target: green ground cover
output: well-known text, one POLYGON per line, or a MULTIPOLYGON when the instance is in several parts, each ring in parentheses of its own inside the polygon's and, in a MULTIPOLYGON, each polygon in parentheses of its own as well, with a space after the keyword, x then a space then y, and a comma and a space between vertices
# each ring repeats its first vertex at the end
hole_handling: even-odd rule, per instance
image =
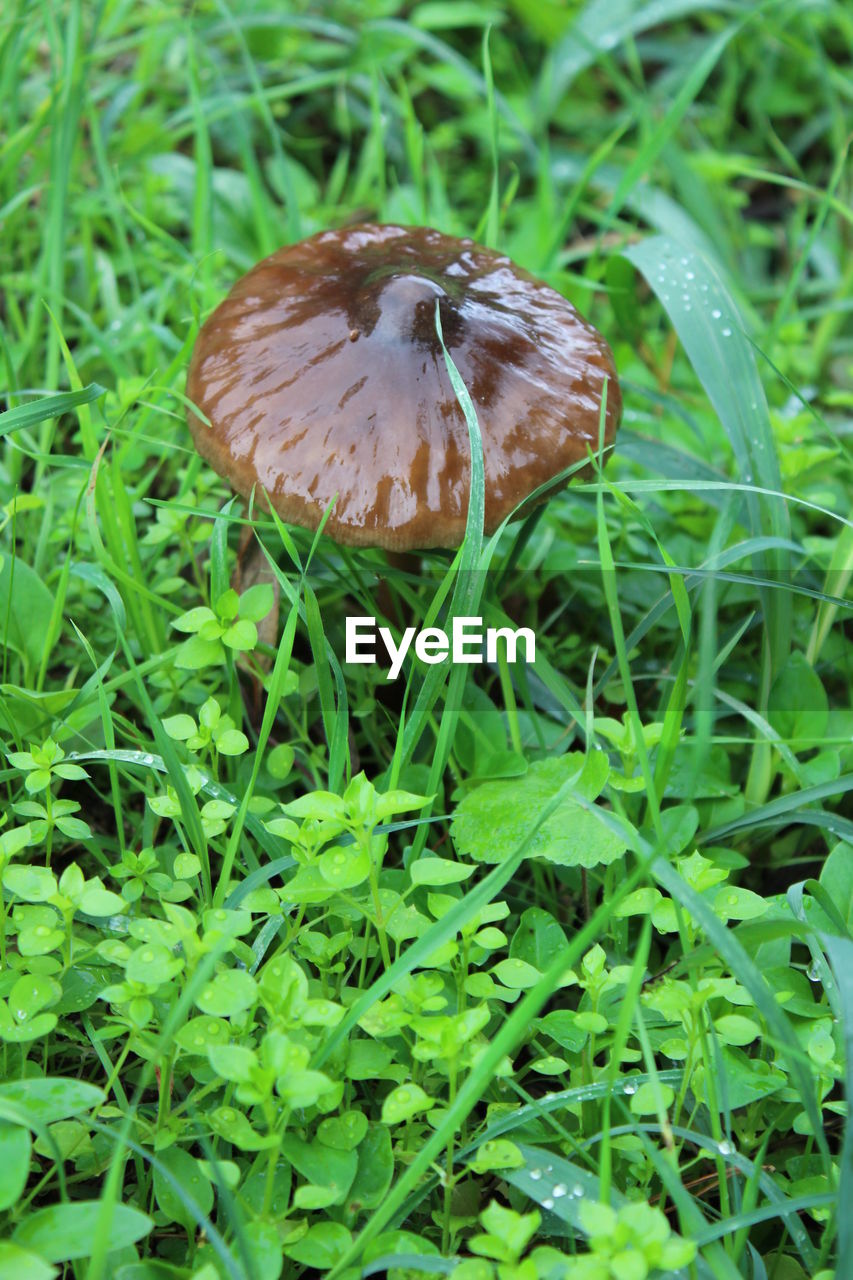
POLYGON ((853 1277, 853 1157, 844 1104, 853 1030, 853 660, 850 646, 853 221, 847 152, 853 116, 853 13, 843 1, 639 0, 226 4, 7 2, 0 17, 0 705, 0 1280, 449 1275, 461 1280, 853 1277), (197 328, 234 280, 264 254, 314 231, 360 219, 430 225, 498 247, 569 297, 613 345, 626 409, 613 460, 487 544, 473 522, 460 557, 430 552, 417 572, 390 572, 378 552, 348 552, 244 508, 195 453, 185 424, 184 379, 197 328), (382 610, 398 625, 443 608, 536 629, 536 668, 407 666, 394 684, 380 667, 342 667, 345 616, 382 610), (230 587, 246 522, 277 586, 230 587))

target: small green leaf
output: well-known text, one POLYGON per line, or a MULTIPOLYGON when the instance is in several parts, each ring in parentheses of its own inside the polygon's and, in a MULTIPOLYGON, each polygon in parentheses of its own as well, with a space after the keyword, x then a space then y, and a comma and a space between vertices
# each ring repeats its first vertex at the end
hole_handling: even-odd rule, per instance
POLYGON ((714 897, 714 912, 723 919, 747 920, 756 918, 766 913, 769 904, 763 897, 749 890, 735 886, 722 886, 714 897))
POLYGON ((421 1087, 413 1083, 406 1083, 398 1086, 389 1093, 384 1100, 382 1108, 382 1121, 386 1124, 398 1124, 432 1108, 435 1104, 435 1100, 429 1097, 421 1087))
POLYGON ((241 619, 245 619, 257 623, 267 615, 273 608, 275 601, 273 589, 269 583, 257 583, 241 594, 239 600, 239 615, 241 619))
POLYGON ((225 1045, 213 1044, 207 1047, 208 1058, 214 1070, 222 1079, 238 1083, 248 1082, 257 1064, 257 1057, 252 1050, 243 1046, 229 1044, 225 1045))
POLYGON ((226 646, 239 651, 248 651, 254 649, 258 639, 256 626, 254 622, 240 618, 227 629, 222 637, 222 641, 226 646))
POLYGON ((232 1106, 222 1106, 213 1110, 208 1116, 213 1132, 243 1151, 261 1151, 277 1145, 279 1140, 277 1134, 263 1135, 254 1130, 244 1114, 232 1106))
POLYGON ((523 1155, 515 1143, 507 1139, 499 1138, 484 1142, 478 1149, 476 1153, 467 1163, 478 1175, 497 1170, 522 1167, 525 1163, 523 1155))
POLYGON ((413 885, 441 886, 461 882, 469 878, 476 868, 471 865, 431 856, 425 856, 411 864, 409 870, 413 885))
POLYGON ((218 663, 224 659, 224 652, 222 645, 218 639, 205 639, 200 636, 195 635, 179 646, 176 654, 175 665, 178 669, 187 670, 199 670, 218 663))
POLYGON ((744 1046, 751 1043, 757 1039, 761 1033, 761 1029, 758 1023, 751 1019, 738 1014, 727 1014, 714 1019, 714 1028, 724 1043, 736 1046, 744 1046))
POLYGON ((244 970, 234 969, 221 972, 204 988, 196 999, 196 1003, 203 1012, 216 1017, 230 1017, 253 1006, 257 998, 257 986, 254 979, 244 970))
POLYGON ((189 633, 197 633, 205 623, 216 620, 216 616, 211 609, 205 606, 199 606, 184 613, 172 622, 172 627, 180 632, 189 633))
POLYGON ((293 766, 295 755, 293 748, 287 743, 280 743, 267 754, 266 761, 266 767, 270 775, 278 781, 284 780, 289 774, 293 766))
POLYGON ((216 748, 221 754, 229 756, 237 756, 246 752, 250 748, 249 740, 243 732, 235 728, 225 730, 217 735, 215 739, 216 748))
POLYGON ((349 1110, 340 1115, 323 1120, 318 1127, 317 1139, 325 1145, 336 1149, 350 1151, 356 1149, 363 1140, 368 1130, 368 1118, 364 1113, 356 1110, 349 1110))
POLYGON ((168 948, 162 944, 150 943, 137 948, 130 957, 125 967, 125 973, 128 981, 144 984, 150 989, 154 989, 161 984, 167 982, 183 968, 183 961, 168 948))
POLYGON ((47 902, 56 896, 58 888, 55 876, 46 867, 14 865, 6 868, 3 874, 3 885, 12 893, 28 902, 47 902))
POLYGON ((635 1094, 630 1099, 630 1109, 636 1115, 656 1114, 660 1105, 665 1109, 669 1107, 675 1096, 672 1087, 666 1084, 655 1085, 652 1081, 647 1081, 639 1086, 635 1094))
POLYGON ((181 713, 163 720, 163 728, 171 739, 178 741, 185 741, 197 732, 196 723, 190 715, 181 713))
POLYGON ((540 979, 542 975, 538 969, 524 960, 510 958, 501 961, 495 966, 492 971, 502 984, 511 989, 526 989, 534 986, 540 979))
POLYGON ((225 1020, 208 1016, 201 1016, 189 1020, 176 1034, 175 1039, 179 1046, 189 1053, 205 1055, 210 1045, 226 1045, 231 1034, 230 1026, 225 1020))
POLYGON ((289 1258, 310 1268, 321 1270, 329 1270, 344 1256, 352 1242, 351 1234, 341 1223, 326 1221, 310 1227, 306 1234, 297 1243, 285 1247, 284 1252, 289 1258))
POLYGON ((359 851, 353 845, 344 847, 333 847, 321 854, 316 863, 325 882, 339 891, 346 890, 364 882, 370 874, 370 857, 366 851, 359 851))

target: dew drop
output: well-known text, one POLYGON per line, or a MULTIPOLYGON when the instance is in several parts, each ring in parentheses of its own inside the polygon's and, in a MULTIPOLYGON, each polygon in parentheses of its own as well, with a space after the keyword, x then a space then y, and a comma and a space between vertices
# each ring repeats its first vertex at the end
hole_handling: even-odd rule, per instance
POLYGON ((721 310, 717 308, 713 309, 711 314, 714 319, 720 319, 722 314, 721 310))
POLYGON ((536 1181, 540 1180, 542 1177, 542 1170, 538 1168, 534 1168, 529 1171, 529 1176, 531 1180, 536 1181))
POLYGON ((565 1184, 560 1183, 555 1185, 552 1190, 553 1198, 562 1198, 568 1194, 568 1189, 565 1184))
POLYGON ((553 1209, 554 1205, 554 1200, 549 1197, 543 1200, 542 1203, 543 1207, 548 1210, 553 1209))
POLYGON ((817 962, 813 962, 807 971, 807 975, 810 981, 815 982, 820 981, 820 969, 817 962))
POLYGON ((682 301, 686 303, 689 302, 690 298, 690 294, 686 292, 682 294, 682 301))
POLYGON ((727 327, 722 330, 722 337, 728 337, 732 336, 732 330, 727 327))
POLYGON ((718 1150, 721 1156, 728 1156, 734 1154, 734 1148, 730 1142, 725 1139, 718 1144, 718 1150))
POLYGON ((637 1090, 636 1084, 630 1082, 625 1084, 623 1090, 626 1095, 633 1095, 637 1090))
POLYGON ((573 1197, 578 1199, 583 1197, 584 1193, 583 1187, 579 1183, 573 1188, 571 1193, 573 1197))
POLYGON ((708 286, 707 282, 702 282, 699 287, 703 293, 708 293, 708 286))
POLYGON ((155 762, 155 757, 150 754, 143 754, 141 758, 142 763, 146 765, 153 765, 155 762))
POLYGON ((695 279, 695 273, 691 272, 692 271, 688 271, 685 273, 686 279, 691 280, 695 279))

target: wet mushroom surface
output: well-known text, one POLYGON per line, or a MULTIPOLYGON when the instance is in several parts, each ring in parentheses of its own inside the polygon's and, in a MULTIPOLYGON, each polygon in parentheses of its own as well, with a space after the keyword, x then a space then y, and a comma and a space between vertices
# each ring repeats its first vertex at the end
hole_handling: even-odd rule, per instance
POLYGON ((608 380, 605 443, 612 442, 622 408, 612 357, 606 342, 564 297, 501 254, 427 228, 364 224, 322 233, 273 253, 242 277, 204 325, 196 341, 186 393, 211 422, 210 428, 190 411, 190 426, 199 452, 245 496, 258 484, 284 520, 315 529, 332 499, 336 501, 324 530, 340 543, 402 549, 460 545, 464 535, 470 476, 469 431, 450 381, 435 324, 436 300, 446 345, 472 397, 482 432, 486 488, 485 529, 488 534, 527 495, 598 447, 603 381, 608 380))

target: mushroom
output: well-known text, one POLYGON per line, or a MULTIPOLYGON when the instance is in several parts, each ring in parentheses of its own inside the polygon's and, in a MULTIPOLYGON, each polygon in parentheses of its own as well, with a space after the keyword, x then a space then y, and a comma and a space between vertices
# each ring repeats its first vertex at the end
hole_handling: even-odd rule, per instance
POLYGON ((561 295, 499 253, 428 228, 364 224, 323 232, 273 253, 241 278, 200 330, 188 373, 187 395, 210 422, 209 426, 190 410, 189 424, 198 452, 244 497, 258 486, 284 521, 315 530, 333 502, 324 531, 339 543, 393 551, 459 546, 464 536, 469 495, 470 455, 467 425, 450 381, 435 324, 436 300, 446 346, 471 396, 481 428, 485 476, 485 533, 490 534, 523 499, 598 448, 604 380, 608 383, 604 441, 611 445, 622 409, 612 356, 606 342, 561 295))

